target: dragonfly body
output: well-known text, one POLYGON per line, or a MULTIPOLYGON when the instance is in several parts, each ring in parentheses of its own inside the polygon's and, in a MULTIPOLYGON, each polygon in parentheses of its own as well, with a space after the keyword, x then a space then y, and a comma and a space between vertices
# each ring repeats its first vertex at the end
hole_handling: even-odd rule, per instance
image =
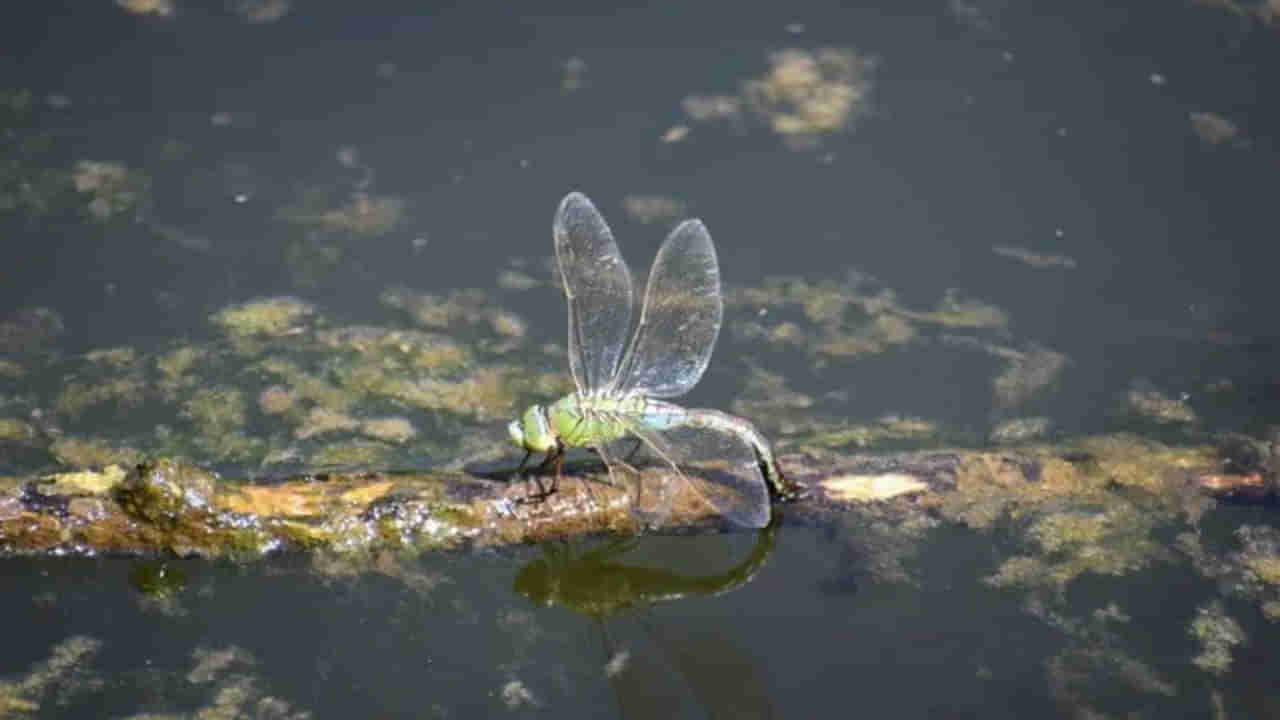
POLYGON ((569 360, 577 391, 548 406, 533 405, 507 427, 514 443, 529 453, 546 452, 543 468, 555 467, 557 480, 566 448, 595 448, 613 472, 605 447, 631 436, 716 509, 741 525, 763 528, 770 518, 770 497, 791 497, 795 491, 780 471, 766 438, 748 421, 716 410, 688 409, 662 400, 684 394, 695 385, 709 362, 723 315, 718 263, 710 236, 700 220, 684 221, 670 233, 653 264, 639 321, 629 344, 624 347, 631 324, 632 293, 630 273, 605 221, 586 197, 573 192, 562 201, 554 222, 556 258, 569 306, 569 360))
POLYGON ((711 409, 687 409, 671 403, 641 396, 617 399, 607 397, 594 399, 571 393, 549 406, 533 405, 519 423, 522 428, 533 428, 532 432, 521 428, 517 444, 533 452, 553 453, 558 446, 566 448, 597 447, 631 435, 630 424, 637 419, 643 425, 660 430, 669 430, 681 427, 706 427, 737 435, 749 443, 764 475, 776 495, 786 494, 782 486, 785 482, 768 441, 750 422, 735 416, 711 409))

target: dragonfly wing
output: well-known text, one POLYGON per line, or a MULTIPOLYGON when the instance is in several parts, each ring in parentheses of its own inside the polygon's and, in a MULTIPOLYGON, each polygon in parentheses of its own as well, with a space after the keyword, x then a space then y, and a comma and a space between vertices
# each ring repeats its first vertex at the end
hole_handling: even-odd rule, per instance
POLYGON ((633 295, 630 272, 604 219, 585 195, 575 192, 563 198, 555 216, 553 230, 557 264, 567 298, 569 317, 568 349, 571 369, 579 393, 584 394, 606 387, 614 380, 630 324, 633 295))
POLYGON ((745 438, 722 427, 697 421, 698 411, 681 410, 682 416, 688 418, 689 422, 652 422, 652 418, 630 420, 628 430, 643 441, 649 451, 672 469, 678 478, 687 482, 698 496, 718 512, 740 526, 751 528, 765 527, 769 523, 771 506, 767 487, 754 450, 745 438))
POLYGON ((698 382, 708 363, 720 329, 723 311, 718 263, 711 237, 700 220, 688 220, 674 229, 659 250, 650 273, 640 320, 612 391, 618 394, 638 393, 653 397, 665 398, 683 395, 698 382))

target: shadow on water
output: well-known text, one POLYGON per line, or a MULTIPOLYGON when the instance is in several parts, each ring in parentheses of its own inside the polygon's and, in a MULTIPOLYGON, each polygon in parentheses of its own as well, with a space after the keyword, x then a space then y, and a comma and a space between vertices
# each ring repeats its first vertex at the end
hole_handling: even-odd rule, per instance
POLYGON ((593 545, 562 542, 542 546, 542 557, 522 566, 513 583, 513 591, 539 606, 564 608, 590 619, 599 629, 604 650, 603 671, 613 689, 621 717, 719 717, 764 718, 777 716, 763 679, 766 669, 721 633, 711 630, 695 631, 670 629, 650 611, 659 605, 696 597, 711 597, 731 592, 751 582, 776 547, 780 518, 775 516, 773 523, 758 532, 749 554, 736 566, 722 572, 694 574, 643 564, 645 538, 615 540, 593 545), (642 634, 628 633, 624 641, 609 625, 631 614, 637 615, 642 634))

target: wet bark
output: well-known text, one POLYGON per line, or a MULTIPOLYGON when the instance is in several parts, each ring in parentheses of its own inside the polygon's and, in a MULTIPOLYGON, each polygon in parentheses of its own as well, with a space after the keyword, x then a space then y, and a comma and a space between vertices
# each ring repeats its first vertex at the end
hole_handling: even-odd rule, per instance
MULTIPOLYGON (((336 473, 304 475, 267 482, 242 483, 167 460, 152 460, 131 468, 113 466, 97 471, 60 473, 0 483, 0 555, 81 554, 166 554, 249 560, 289 550, 372 551, 390 548, 442 550, 532 542, 593 534, 632 534, 650 531, 637 517, 633 492, 608 478, 599 465, 570 466, 554 494, 539 500, 534 482, 511 479, 513 472, 452 471, 336 473)), ((1102 493, 1128 488, 1155 493, 1186 493, 1253 502, 1274 501, 1275 477, 1265 452, 1255 463, 1224 464, 1222 448, 1170 448, 1129 438, 1132 442, 1097 443, 1092 450, 1037 448, 1014 451, 953 450, 928 452, 786 455, 779 460, 790 476, 808 489, 803 499, 775 507, 785 523, 824 524, 867 504, 892 504, 907 512, 935 512, 959 495, 976 502, 1058 493, 1102 493)), ((673 490, 662 532, 702 532, 728 529, 727 523, 683 483, 669 483, 673 490)), ((658 470, 650 470, 646 483, 661 481, 658 470)))

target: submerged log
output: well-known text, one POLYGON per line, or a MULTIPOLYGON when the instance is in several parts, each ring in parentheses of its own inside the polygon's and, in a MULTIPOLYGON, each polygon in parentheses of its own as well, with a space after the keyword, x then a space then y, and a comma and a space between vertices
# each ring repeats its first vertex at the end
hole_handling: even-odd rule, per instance
MULTIPOLYGON (((636 534, 647 530, 636 514, 634 494, 620 484, 611 484, 601 465, 570 467, 557 492, 541 500, 531 494, 533 482, 508 482, 509 473, 446 471, 306 474, 272 482, 236 483, 206 471, 167 460, 152 460, 130 468, 115 465, 96 471, 59 473, 22 480, 0 480, 0 555, 168 554, 214 558, 253 559, 284 550, 372 551, 390 548, 425 550, 514 544, 594 534, 636 534)), ((808 489, 804 499, 775 508, 787 523, 824 524, 867 504, 895 505, 903 512, 941 512, 963 522, 981 507, 985 513, 1065 497, 1094 498, 1126 487, 1153 494, 1229 495, 1242 487, 1257 488, 1257 469, 1225 473, 1219 451, 1211 447, 1172 448, 1124 435, 1088 439, 1074 448, 1029 448, 1016 451, 951 451, 868 454, 785 455, 779 460, 793 478, 808 489)), ((669 483, 673 490, 664 515, 663 532, 702 532, 727 529, 727 523, 683 483, 669 483)))

